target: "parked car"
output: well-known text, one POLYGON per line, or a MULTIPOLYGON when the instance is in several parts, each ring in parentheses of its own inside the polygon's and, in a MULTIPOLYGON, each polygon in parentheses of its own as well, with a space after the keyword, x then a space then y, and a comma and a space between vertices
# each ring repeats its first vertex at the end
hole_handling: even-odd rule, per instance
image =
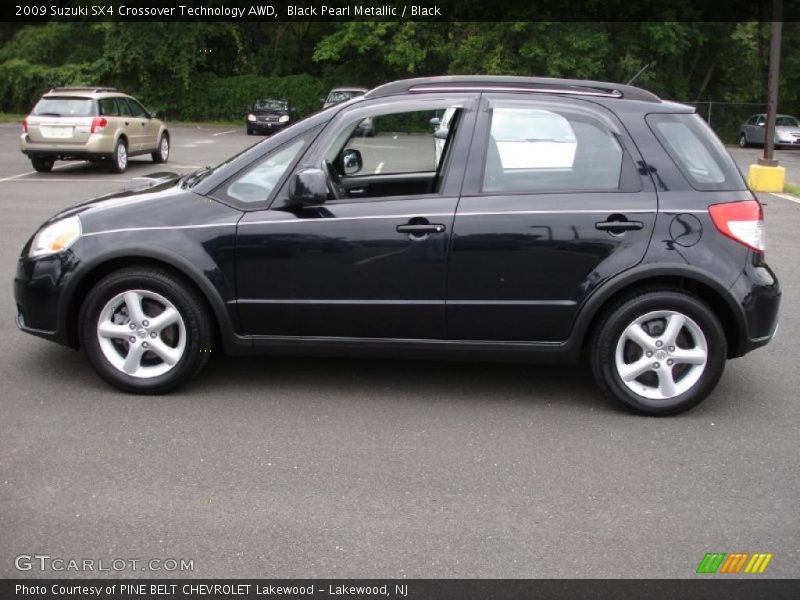
MULTIPOLYGON (((800 123, 794 116, 778 114, 776 118, 774 145, 778 147, 800 146, 800 123)), ((752 145, 764 145, 766 136, 766 114, 760 113, 751 116, 740 128, 739 146, 743 148, 752 145)))
POLYGON ((83 160, 107 162, 114 173, 125 172, 130 157, 149 153, 156 164, 168 162, 170 150, 170 135, 166 125, 134 98, 119 92, 115 88, 93 87, 64 87, 52 89, 41 97, 28 116, 23 120, 20 141, 21 151, 29 157, 35 170, 39 172, 50 172, 56 160, 83 160))
POLYGON ((247 134, 252 135, 256 133, 272 133, 288 126, 296 121, 296 110, 287 99, 280 99, 264 98, 255 101, 246 119, 247 134))
POLYGON ((573 364, 587 351, 598 386, 631 409, 656 416, 694 407, 714 390, 727 361, 767 344, 776 332, 781 292, 777 278, 765 261, 762 209, 724 147, 691 107, 666 101, 636 87, 601 82, 492 76, 454 76, 399 81, 378 87, 359 100, 312 116, 213 168, 159 182, 150 189, 105 196, 61 212, 44 223, 22 249, 14 284, 18 325, 24 331, 84 351, 94 369, 111 384, 131 393, 163 393, 178 387, 201 371, 214 348, 228 353, 507 360, 573 364), (357 140, 357 126, 366 118, 388 121, 398 133, 373 144, 357 140), (440 160, 436 161, 430 117, 447 109, 453 110, 440 160))
POLYGON ((364 95, 368 90, 367 88, 357 87, 339 87, 331 90, 326 98, 322 100, 323 105, 323 109, 325 109, 335 105, 364 95))

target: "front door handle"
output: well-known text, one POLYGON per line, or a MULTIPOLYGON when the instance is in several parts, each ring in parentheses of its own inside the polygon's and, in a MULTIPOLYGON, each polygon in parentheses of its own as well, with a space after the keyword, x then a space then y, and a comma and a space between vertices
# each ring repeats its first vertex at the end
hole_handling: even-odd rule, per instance
POLYGON ((445 225, 441 224, 432 224, 428 223, 426 224, 412 224, 398 225, 396 229, 398 233, 406 233, 415 236, 420 236, 435 233, 443 233, 446 229, 445 225))

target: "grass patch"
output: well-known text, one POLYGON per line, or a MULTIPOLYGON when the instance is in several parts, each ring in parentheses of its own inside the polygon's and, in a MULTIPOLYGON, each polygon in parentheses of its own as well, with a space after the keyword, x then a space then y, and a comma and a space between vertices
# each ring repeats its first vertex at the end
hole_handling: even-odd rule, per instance
POLYGON ((784 192, 800 197, 800 186, 792 183, 786 182, 784 186, 784 192))
POLYGON ((0 122, 20 122, 26 115, 22 114, 10 113, 4 113, 0 112, 0 122))

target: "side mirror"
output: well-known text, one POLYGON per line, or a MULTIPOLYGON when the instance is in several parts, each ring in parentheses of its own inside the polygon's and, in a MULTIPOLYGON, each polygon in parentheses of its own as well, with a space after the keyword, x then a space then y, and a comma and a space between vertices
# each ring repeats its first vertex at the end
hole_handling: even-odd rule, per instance
POLYGON ((758 121, 757 126, 761 127, 765 127, 766 125, 766 123, 764 122, 759 122, 758 121))
POLYGON ((150 111, 148 114, 148 118, 154 119, 152 118, 157 118, 157 112, 155 111, 150 111))
POLYGON ((305 168, 297 172, 290 181, 288 190, 290 205, 322 204, 328 199, 328 184, 326 175, 321 169, 315 168, 305 168))
POLYGON ((433 133, 435 139, 446 140, 449 134, 449 129, 447 128, 438 128, 434 131, 434 135, 433 133))
POLYGON ((434 117, 429 120, 430 125, 437 127, 441 124, 441 119, 437 117, 434 117))
POLYGON ((344 149, 342 156, 342 162, 343 170, 345 175, 353 175, 359 172, 363 166, 363 160, 360 151, 355 149, 344 149))

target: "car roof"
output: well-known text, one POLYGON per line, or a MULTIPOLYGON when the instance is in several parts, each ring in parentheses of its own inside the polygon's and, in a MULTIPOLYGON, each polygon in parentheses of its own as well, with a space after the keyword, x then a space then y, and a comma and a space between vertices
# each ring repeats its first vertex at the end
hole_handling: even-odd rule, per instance
POLYGON ((361 92, 365 93, 369 91, 368 88, 358 87, 336 87, 331 90, 331 92, 361 92))
POLYGON ((85 98, 89 97, 99 99, 109 97, 131 97, 126 94, 118 91, 114 88, 110 87, 58 87, 51 89, 42 96, 45 97, 51 96, 85 98))

